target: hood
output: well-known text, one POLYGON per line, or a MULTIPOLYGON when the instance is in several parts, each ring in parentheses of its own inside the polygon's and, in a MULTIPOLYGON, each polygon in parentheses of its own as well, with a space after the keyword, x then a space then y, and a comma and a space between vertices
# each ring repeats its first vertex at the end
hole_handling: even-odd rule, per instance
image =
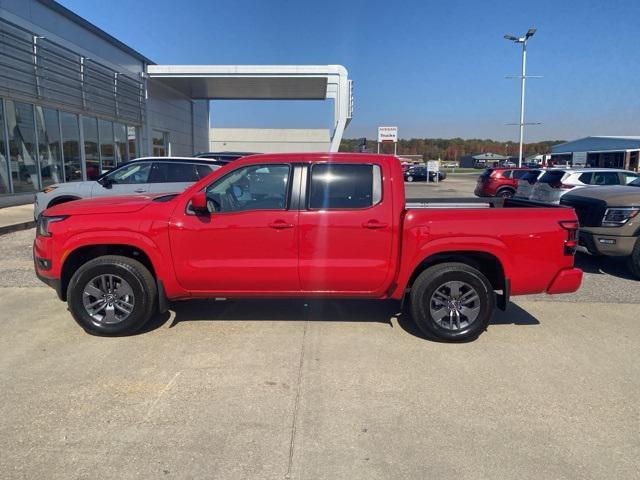
POLYGON ((121 214, 130 213, 138 211, 144 208, 152 202, 155 198, 168 195, 164 192, 164 194, 119 196, 113 197, 100 197, 92 199, 85 199, 77 200, 60 204, 47 209, 42 213, 46 216, 69 215, 121 214))
POLYGON ((601 200, 612 206, 640 206, 640 187, 632 186, 622 186, 619 185, 615 186, 587 187, 578 189, 574 192, 567 193, 564 197, 576 197, 591 198, 601 200))

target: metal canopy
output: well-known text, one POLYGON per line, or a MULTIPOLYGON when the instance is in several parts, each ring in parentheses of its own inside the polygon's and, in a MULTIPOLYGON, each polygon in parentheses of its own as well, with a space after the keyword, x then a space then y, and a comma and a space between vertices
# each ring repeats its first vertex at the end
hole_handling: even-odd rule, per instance
POLYGON ((149 78, 164 84, 195 100, 218 100, 222 99, 249 100, 319 100, 334 99, 334 123, 330 151, 337 151, 344 131, 352 116, 352 88, 347 71, 342 65, 235 65, 148 65, 147 72, 149 78))

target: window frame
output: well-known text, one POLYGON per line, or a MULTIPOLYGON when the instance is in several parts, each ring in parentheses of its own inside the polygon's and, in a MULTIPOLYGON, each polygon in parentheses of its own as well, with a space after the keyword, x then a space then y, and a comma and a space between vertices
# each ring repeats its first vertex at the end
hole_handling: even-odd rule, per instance
POLYGON ((307 166, 307 175, 305 192, 304 205, 305 210, 310 211, 363 211, 374 208, 382 203, 384 199, 384 183, 383 168, 381 164, 371 162, 365 163, 337 162, 314 162, 307 166), (378 201, 366 207, 358 208, 312 208, 310 204, 311 200, 311 185, 313 173, 313 168, 317 165, 340 165, 351 166, 355 165, 360 166, 370 166, 372 174, 372 202, 375 195, 375 190, 374 167, 378 167, 379 171, 380 197, 378 201))
MULTIPOLYGON (((266 163, 254 164, 239 166, 208 184, 202 190, 207 196, 207 190, 214 185, 225 180, 228 177, 238 171, 247 168, 256 167, 256 170, 263 167, 286 166, 288 169, 288 177, 285 195, 285 209, 253 209, 234 211, 209 212, 209 214, 216 215, 230 215, 257 212, 277 211, 282 212, 291 210, 293 191, 294 164, 289 162, 278 162, 270 163, 266 163)), ((193 215, 191 208, 191 202, 189 201, 186 207, 186 214, 193 215)))

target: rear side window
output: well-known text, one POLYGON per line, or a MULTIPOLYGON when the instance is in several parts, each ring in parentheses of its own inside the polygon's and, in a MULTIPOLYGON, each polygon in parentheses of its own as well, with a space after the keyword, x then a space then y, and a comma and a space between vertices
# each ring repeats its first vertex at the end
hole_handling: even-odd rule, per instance
POLYGON ((531 172, 524 170, 516 170, 512 172, 512 178, 515 179, 520 179, 531 172))
POLYGON ((582 173, 578 178, 579 181, 585 184, 590 184, 592 179, 593 173, 591 172, 585 172, 587 173, 582 173))
POLYGON ((594 172, 591 184, 594 185, 618 185, 620 182, 617 172, 594 172))
POLYGON ((311 169, 309 196, 309 209, 362 209, 370 207, 380 202, 382 197, 382 179, 380 167, 376 165, 350 164, 314 164, 311 169))
POLYGON ((627 172, 622 172, 621 174, 623 181, 622 185, 627 185, 629 184, 638 178, 638 175, 633 173, 627 172))
POLYGON ((169 183, 194 182, 198 180, 198 176, 194 164, 178 162, 160 162, 155 165, 151 178, 151 183, 169 183))
POLYGON ((560 183, 562 179, 565 174, 565 172, 561 171, 547 171, 537 182, 551 184, 557 183, 560 183))

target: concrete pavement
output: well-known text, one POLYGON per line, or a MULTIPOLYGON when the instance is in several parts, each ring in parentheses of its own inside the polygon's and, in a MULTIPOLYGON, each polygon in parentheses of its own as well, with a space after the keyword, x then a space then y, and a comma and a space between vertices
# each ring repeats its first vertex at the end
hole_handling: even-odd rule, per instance
POLYGON ((492 325, 476 342, 454 345, 424 341, 409 320, 397 315, 392 304, 372 302, 305 302, 299 301, 191 302, 176 304, 173 312, 157 321, 151 330, 129 338, 97 338, 84 334, 52 291, 46 287, 0 288, 0 453, 2 478, 303 478, 310 479, 363 478, 637 478, 640 377, 640 324, 637 320, 637 305, 580 304, 522 300, 496 316, 492 325))

